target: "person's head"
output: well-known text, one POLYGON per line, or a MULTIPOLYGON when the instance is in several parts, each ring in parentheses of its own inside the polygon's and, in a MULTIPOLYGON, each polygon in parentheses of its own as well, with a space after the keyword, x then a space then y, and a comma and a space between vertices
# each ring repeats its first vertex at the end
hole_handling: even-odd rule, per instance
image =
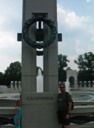
POLYGON ((21 100, 17 100, 16 105, 17 106, 21 106, 22 105, 22 101, 21 100))
POLYGON ((61 92, 65 92, 65 83, 60 83, 60 90, 61 92))

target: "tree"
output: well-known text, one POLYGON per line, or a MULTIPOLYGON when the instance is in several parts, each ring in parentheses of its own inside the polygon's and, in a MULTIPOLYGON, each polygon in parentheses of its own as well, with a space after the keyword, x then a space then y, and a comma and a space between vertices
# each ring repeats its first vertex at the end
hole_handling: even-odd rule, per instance
POLYGON ((94 70, 94 54, 91 52, 87 52, 89 53, 85 53, 81 55, 80 54, 77 60, 74 60, 74 62, 79 66, 77 67, 81 70, 92 71, 94 70))
POLYGON ((58 57, 58 80, 61 81, 66 81, 66 69, 68 68, 68 64, 69 60, 68 60, 66 55, 59 54, 58 57))
POLYGON ((4 75, 1 71, 0 73, 0 85, 3 85, 4 81, 4 75))
POLYGON ((94 74, 93 76, 94 72, 94 54, 92 52, 89 52, 85 53, 81 55, 80 54, 77 60, 74 60, 74 61, 78 66, 79 70, 80 68, 78 75, 78 80, 82 80, 85 81, 90 80, 94 80, 94 74))
POLYGON ((4 80, 5 78, 5 83, 6 85, 10 85, 10 82, 13 81, 20 81, 21 79, 21 63, 17 61, 17 62, 12 63, 8 66, 10 67, 7 67, 6 71, 5 69, 4 80))

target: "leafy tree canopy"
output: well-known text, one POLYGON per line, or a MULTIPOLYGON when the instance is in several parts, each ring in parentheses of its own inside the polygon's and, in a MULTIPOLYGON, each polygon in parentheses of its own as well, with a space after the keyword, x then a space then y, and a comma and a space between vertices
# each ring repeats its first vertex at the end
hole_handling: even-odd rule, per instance
POLYGON ((69 60, 68 60, 66 55, 59 54, 58 57, 58 65, 61 70, 65 70, 63 69, 68 67, 68 64, 69 60))
POLYGON ((0 85, 2 85, 4 81, 4 75, 1 71, 0 73, 0 85))
POLYGON ((58 57, 58 80, 61 81, 66 81, 66 71, 68 67, 69 69, 68 64, 69 60, 68 60, 66 55, 59 54, 58 57))
POLYGON ((89 53, 85 53, 81 55, 80 54, 77 60, 74 60, 74 62, 79 66, 77 67, 81 70, 91 71, 94 71, 94 54, 91 52, 87 52, 89 53))
POLYGON ((8 66, 10 67, 7 67, 6 71, 5 69, 5 75, 4 73, 5 78, 5 82, 6 84, 10 84, 10 81, 20 81, 21 79, 21 63, 17 61, 17 62, 12 63, 8 66))

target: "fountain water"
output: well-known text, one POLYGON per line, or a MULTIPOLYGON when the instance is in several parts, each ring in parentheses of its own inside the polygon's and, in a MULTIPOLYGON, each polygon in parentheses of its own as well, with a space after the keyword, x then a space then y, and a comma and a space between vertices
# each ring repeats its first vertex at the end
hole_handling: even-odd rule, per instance
POLYGON ((43 77, 41 69, 39 68, 38 72, 37 81, 37 92, 43 92, 43 77))
POLYGON ((77 91, 71 91, 70 89, 70 85, 68 79, 67 80, 65 83, 66 87, 65 85, 66 89, 66 91, 70 93, 72 96, 74 102, 94 102, 94 93, 92 92, 85 92, 79 91, 81 92, 77 91))
POLYGON ((65 85, 66 89, 66 91, 70 93, 71 93, 69 85, 69 82, 67 78, 67 81, 65 83, 66 87, 65 85))

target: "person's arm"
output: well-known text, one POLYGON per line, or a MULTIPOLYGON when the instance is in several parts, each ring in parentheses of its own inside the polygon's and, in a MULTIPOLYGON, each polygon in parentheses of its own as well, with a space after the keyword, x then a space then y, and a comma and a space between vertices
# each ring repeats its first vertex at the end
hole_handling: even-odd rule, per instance
POLYGON ((66 95, 68 96, 68 103, 67 114, 67 118, 69 118, 71 114, 72 101, 71 96, 70 94, 66 95))
POLYGON ((70 100, 68 103, 68 109, 67 113, 70 114, 71 114, 71 112, 72 102, 70 100))
POLYGON ((16 125, 19 125, 18 114, 18 106, 16 106, 15 111, 16 123, 16 125))

